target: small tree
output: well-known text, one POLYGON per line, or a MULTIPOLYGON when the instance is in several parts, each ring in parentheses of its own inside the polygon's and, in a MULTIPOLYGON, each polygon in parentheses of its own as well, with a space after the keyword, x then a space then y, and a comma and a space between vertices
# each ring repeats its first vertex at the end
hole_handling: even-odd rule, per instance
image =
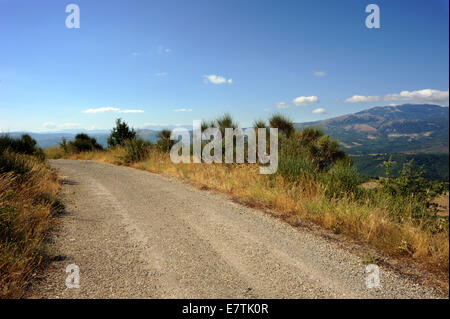
POLYGON ((62 137, 60 144, 59 144, 62 149, 63 149, 64 153, 67 153, 68 152, 68 148, 67 139, 64 137, 62 137))
POLYGON ((127 123, 122 121, 120 118, 116 120, 116 127, 113 128, 109 137, 108 138, 107 142, 109 147, 113 147, 119 145, 124 145, 125 141, 131 140, 135 138, 137 134, 133 128, 130 129, 127 123))

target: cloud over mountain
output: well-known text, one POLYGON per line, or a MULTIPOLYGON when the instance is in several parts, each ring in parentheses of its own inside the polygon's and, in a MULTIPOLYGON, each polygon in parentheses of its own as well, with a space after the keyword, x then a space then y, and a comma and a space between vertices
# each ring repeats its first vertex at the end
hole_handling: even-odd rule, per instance
POLYGON ((109 112, 120 113, 144 113, 144 111, 139 109, 127 109, 121 110, 120 108, 112 107, 100 107, 98 108, 91 108, 83 111, 83 113, 90 114, 105 113, 109 112))

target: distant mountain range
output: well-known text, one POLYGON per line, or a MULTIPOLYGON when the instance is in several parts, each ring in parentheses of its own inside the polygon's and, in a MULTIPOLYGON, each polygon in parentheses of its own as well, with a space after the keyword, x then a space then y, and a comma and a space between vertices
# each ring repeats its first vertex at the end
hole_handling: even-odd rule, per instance
MULTIPOLYGON (((376 107, 356 113, 315 122, 299 123, 294 124, 297 129, 302 129, 306 127, 319 127, 339 141, 341 145, 348 153, 353 154, 418 153, 449 154, 449 108, 435 105, 419 105, 403 104, 405 105, 376 107)), ((58 145, 62 138, 69 140, 73 139, 78 131, 67 131, 43 133, 13 132, 7 134, 15 137, 27 133, 37 140, 38 144, 44 148, 58 145)), ((156 142, 159 129, 155 126, 137 130, 138 134, 144 139, 156 142)), ((106 147, 109 130, 88 131, 79 130, 96 138, 99 143, 106 147)), ((187 127, 190 131, 193 127, 187 127)), ((174 126, 168 128, 173 130, 174 126)))
POLYGON ((339 141, 342 147, 351 154, 356 167, 360 173, 372 176, 384 176, 385 169, 382 163, 390 158, 393 162, 392 173, 397 176, 405 162, 414 160, 415 165, 423 166, 426 172, 425 177, 432 179, 449 180, 449 108, 436 105, 417 105, 406 104, 397 106, 382 106, 376 107, 356 113, 328 119, 321 121, 295 124, 296 129, 302 129, 306 127, 320 127, 328 134, 339 141))
MULTIPOLYGON (((92 137, 96 138, 98 143, 105 147, 107 146, 107 139, 111 131, 94 131, 84 130, 74 131, 70 130, 72 131, 67 131, 46 133, 24 132, 16 132, 0 133, 1 134, 7 134, 13 137, 19 137, 24 134, 28 134, 37 141, 38 145, 43 148, 47 148, 51 147, 58 146, 63 137, 68 141, 73 140, 77 133, 85 133, 92 137)), ((146 129, 137 130, 138 135, 144 139, 149 141, 156 142, 157 140, 158 131, 154 130, 146 129)))
MULTIPOLYGON (((419 165, 424 165, 429 178, 445 180, 449 180, 449 168, 448 164, 449 152, 449 108, 436 105, 417 105, 405 104, 397 106, 382 106, 376 107, 356 113, 315 122, 301 123, 296 123, 295 128, 300 129, 307 127, 318 127, 323 129, 325 133, 338 140, 343 148, 353 157, 356 166, 361 173, 374 176, 382 176, 384 171, 383 164, 392 154, 394 163, 393 170, 397 172, 405 161, 412 159, 419 165)), ((63 137, 71 141, 79 131, 61 131, 63 132, 39 133, 17 132, 7 133, 14 137, 19 137, 25 133, 29 134, 38 142, 39 146, 46 148, 58 145, 63 137)), ((157 141, 157 137, 160 127, 148 127, 137 130, 139 137, 153 142, 157 141)), ((79 130, 96 138, 99 143, 106 147, 110 131, 93 131, 79 130)), ((170 130, 176 126, 168 126, 170 130)), ((193 127, 186 126, 190 131, 193 127)))
POLYGON ((449 108, 436 105, 417 105, 405 104, 396 106, 384 106, 376 107, 356 113, 315 122, 301 123, 296 123, 295 128, 300 129, 307 127, 319 127, 339 141, 342 147, 348 152, 352 154, 406 153, 420 153, 449 154, 449 108))

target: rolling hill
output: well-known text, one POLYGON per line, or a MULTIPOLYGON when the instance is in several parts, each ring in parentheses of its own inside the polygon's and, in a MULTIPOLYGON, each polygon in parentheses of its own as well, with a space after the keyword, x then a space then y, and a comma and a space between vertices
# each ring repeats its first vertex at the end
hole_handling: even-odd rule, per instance
POLYGON ((351 154, 356 167, 360 173, 372 176, 384 176, 385 169, 382 163, 392 157, 392 174, 397 175, 405 162, 414 160, 415 165, 423 166, 426 172, 425 177, 432 179, 449 181, 449 108, 436 105, 419 105, 405 104, 397 106, 384 106, 376 107, 356 113, 328 119, 321 121, 295 124, 296 129, 302 129, 306 127, 319 127, 339 141, 342 147, 351 154))
POLYGON ((449 108, 435 105, 419 105, 405 104, 397 106, 376 107, 356 113, 333 118, 321 121, 295 124, 297 129, 308 127, 319 127, 339 141, 344 149, 351 154, 410 153, 449 154, 449 108))

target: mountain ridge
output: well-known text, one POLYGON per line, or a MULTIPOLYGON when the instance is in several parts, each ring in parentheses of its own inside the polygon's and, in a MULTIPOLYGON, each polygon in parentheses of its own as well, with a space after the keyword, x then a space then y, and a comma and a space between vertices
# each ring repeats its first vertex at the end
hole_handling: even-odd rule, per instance
MULTIPOLYGON (((369 154, 399 153, 412 154, 420 153, 437 154, 449 154, 449 108, 430 104, 404 104, 396 106, 379 106, 358 112, 314 122, 294 123, 295 129, 302 129, 306 127, 318 127, 323 129, 325 133, 338 140, 343 148, 349 153, 354 155, 369 154)), ((85 130, 50 132, 6 132, 1 134, 8 134, 13 137, 17 137, 23 134, 29 134, 38 142, 39 146, 46 148, 58 145, 63 137, 69 140, 73 139, 78 132, 84 132, 96 138, 99 143, 106 147, 107 138, 110 132, 106 130, 89 131, 85 130)), ((136 129, 141 138, 154 142, 157 140, 158 130, 151 128, 136 129)))
POLYGON ((343 148, 348 152, 352 154, 403 153, 409 154, 417 153, 449 154, 449 144, 448 140, 449 130, 449 108, 430 104, 404 104, 396 106, 379 106, 358 112, 315 122, 295 123, 296 129, 302 129, 306 127, 318 127, 323 129, 325 133, 338 140, 343 148))

